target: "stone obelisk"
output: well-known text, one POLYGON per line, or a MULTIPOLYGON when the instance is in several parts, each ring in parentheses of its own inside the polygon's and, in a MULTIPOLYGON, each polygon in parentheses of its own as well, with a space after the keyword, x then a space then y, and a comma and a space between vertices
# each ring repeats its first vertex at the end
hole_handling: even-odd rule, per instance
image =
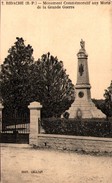
POLYGON ((89 82, 88 62, 88 56, 85 49, 85 43, 81 38, 80 45, 81 47, 78 53, 77 54, 78 60, 77 77, 77 82, 75 86, 75 100, 74 102, 68 111, 70 115, 69 117, 72 118, 80 118, 78 117, 85 118, 105 118, 105 115, 100 111, 102 110, 97 109, 94 103, 92 102, 91 97, 91 90, 90 92, 91 86, 89 82))

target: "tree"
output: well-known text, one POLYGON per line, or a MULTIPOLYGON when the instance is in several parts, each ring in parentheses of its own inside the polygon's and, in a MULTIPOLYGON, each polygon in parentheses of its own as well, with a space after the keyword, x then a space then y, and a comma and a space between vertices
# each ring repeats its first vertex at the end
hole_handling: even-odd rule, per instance
POLYGON ((106 90, 105 88, 105 92, 104 95, 105 99, 99 99, 101 100, 93 99, 92 100, 95 104, 97 108, 101 110, 106 116, 106 117, 108 121, 108 118, 112 116, 112 80, 110 85, 106 90))
POLYGON ((102 104, 104 103, 104 99, 95 99, 93 98, 92 100, 96 107, 99 109, 103 112, 102 109, 102 104))
POLYGON ((108 121, 108 118, 112 116, 112 80, 110 86, 106 89, 104 95, 105 99, 104 104, 104 112, 106 115, 108 121))
POLYGON ((30 92, 29 75, 31 71, 30 68, 34 60, 32 54, 33 54, 33 50, 31 46, 29 45, 25 46, 23 38, 18 38, 17 36, 17 40, 14 44, 9 50, 8 52, 9 54, 8 55, 1 66, 0 79, 1 91, 1 95, 3 103, 6 106, 16 109, 21 106, 26 106, 29 104, 30 98, 30 92))
POLYGON ((29 45, 26 46, 24 42, 23 38, 16 38, 17 40, 14 44, 9 50, 8 55, 1 66, 0 78, 1 92, 1 96, 3 104, 7 107, 13 108, 14 110, 17 109, 25 107, 31 102, 35 101, 35 100, 39 102, 43 105, 43 109, 42 112, 45 117, 58 116, 60 116, 64 111, 68 109, 74 100, 74 87, 71 80, 70 80, 68 74, 67 76, 66 71, 63 67, 63 65, 62 61, 58 61, 57 57, 53 57, 50 53, 42 55, 41 59, 38 59, 38 61, 34 62, 34 59, 32 55, 33 54, 33 50, 31 46, 29 45))
POLYGON ((31 76, 31 82, 34 99, 36 96, 36 100, 41 103, 43 107, 42 111, 42 115, 45 117, 51 117, 56 116, 54 117, 60 116, 63 112, 69 108, 74 100, 74 86, 66 73, 66 71, 63 67, 63 63, 62 61, 58 61, 58 58, 53 56, 49 53, 47 54, 43 54, 40 60, 39 58, 32 67, 32 72, 33 76, 31 76))

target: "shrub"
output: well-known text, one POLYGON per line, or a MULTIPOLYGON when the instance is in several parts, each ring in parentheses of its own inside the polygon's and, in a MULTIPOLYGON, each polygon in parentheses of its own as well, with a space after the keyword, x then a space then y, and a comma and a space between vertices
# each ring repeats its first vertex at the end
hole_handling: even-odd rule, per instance
POLYGON ((47 119, 42 119, 42 126, 47 134, 54 134, 69 135, 86 136, 103 137, 112 137, 112 121, 108 122, 102 119, 85 119, 81 120, 79 119, 75 119, 57 118, 45 118, 47 119))

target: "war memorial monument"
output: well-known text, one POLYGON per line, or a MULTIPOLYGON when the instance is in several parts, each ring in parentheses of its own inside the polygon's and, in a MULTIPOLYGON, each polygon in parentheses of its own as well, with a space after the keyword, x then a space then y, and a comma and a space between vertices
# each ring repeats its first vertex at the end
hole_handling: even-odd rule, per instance
POLYGON ((88 56, 85 49, 85 43, 81 38, 80 45, 81 47, 78 53, 77 54, 78 60, 77 77, 77 82, 75 86, 75 100, 71 107, 70 107, 68 111, 70 115, 68 116, 71 118, 105 118, 105 115, 100 111, 102 110, 97 109, 97 108, 93 102, 92 103, 91 96, 91 86, 89 80, 88 63, 88 56))

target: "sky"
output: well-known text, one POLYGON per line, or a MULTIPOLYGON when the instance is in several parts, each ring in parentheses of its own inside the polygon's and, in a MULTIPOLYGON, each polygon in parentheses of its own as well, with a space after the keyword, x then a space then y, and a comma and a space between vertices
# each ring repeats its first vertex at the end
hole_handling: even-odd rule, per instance
POLYGON ((64 64, 64 68, 68 71, 66 71, 75 86, 77 79, 77 53, 80 48, 80 41, 82 38, 85 42, 85 47, 88 54, 88 58, 89 76, 91 87, 91 92, 92 98, 100 99, 103 98, 104 90, 109 86, 112 79, 112 5, 76 5, 74 9, 37 9, 37 5, 5 5, 1 5, 1 55, 0 63, 3 63, 4 59, 8 54, 8 49, 13 45, 16 40, 16 37, 23 37, 26 45, 29 44, 33 47, 34 51, 33 55, 36 60, 42 56, 40 55, 50 52, 52 56, 57 56, 59 60, 62 60, 64 64))

